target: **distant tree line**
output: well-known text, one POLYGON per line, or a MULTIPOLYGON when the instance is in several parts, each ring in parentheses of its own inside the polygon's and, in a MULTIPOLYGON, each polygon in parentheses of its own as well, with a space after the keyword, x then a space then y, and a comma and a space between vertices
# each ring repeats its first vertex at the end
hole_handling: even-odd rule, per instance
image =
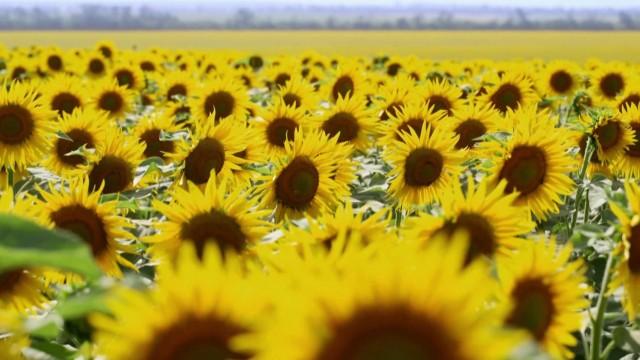
POLYGON ((247 8, 241 8, 228 18, 204 21, 200 20, 184 20, 177 15, 145 6, 135 9, 128 6, 81 5, 74 12, 63 14, 59 12, 40 8, 6 7, 0 6, 0 29, 5 30, 36 29, 173 29, 399 29, 545 29, 640 30, 640 19, 637 13, 633 14, 621 11, 612 17, 583 16, 577 19, 569 12, 564 17, 540 20, 530 18, 524 10, 516 8, 511 16, 482 22, 456 17, 454 13, 441 10, 436 17, 425 18, 421 15, 391 16, 380 19, 368 17, 363 14, 338 17, 293 18, 289 19, 283 18, 273 19, 259 15, 247 8))

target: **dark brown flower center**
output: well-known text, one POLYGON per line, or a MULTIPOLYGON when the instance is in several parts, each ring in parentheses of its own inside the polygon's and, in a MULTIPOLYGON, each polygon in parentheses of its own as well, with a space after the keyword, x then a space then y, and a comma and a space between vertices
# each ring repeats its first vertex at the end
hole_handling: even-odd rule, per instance
POLYGON ((439 179, 443 169, 444 160, 441 154, 436 150, 425 148, 419 148, 412 151, 407 157, 404 164, 405 170, 404 180, 406 185, 414 187, 418 187, 429 186, 439 179))
POLYGON ((27 76, 27 71, 24 67, 20 66, 16 66, 13 70, 11 75, 11 79, 14 80, 21 80, 22 78, 27 76))
POLYGON ((130 70, 125 69, 121 69, 115 73, 116 78, 120 86, 126 86, 127 88, 131 88, 135 87, 135 78, 133 74, 130 70))
POLYGON ((299 156, 293 159, 280 173, 275 182, 275 191, 277 201, 287 207, 298 210, 303 210, 311 203, 315 196, 319 186, 320 180, 318 171, 314 164, 308 158, 299 156))
POLYGON ((567 72, 563 70, 560 70, 553 73, 549 81, 550 86, 556 93, 563 94, 567 92, 572 88, 573 84, 573 79, 571 75, 567 72))
POLYGON ((182 224, 181 235, 182 238, 192 242, 195 245, 198 257, 202 259, 207 244, 215 244, 223 251, 233 250, 239 252, 245 249, 247 239, 240 226, 234 218, 218 210, 211 210, 208 212, 198 214, 194 216, 186 223, 182 224))
POLYGON ((0 296, 6 294, 11 294, 26 274, 25 275, 24 269, 13 269, 0 273, 0 296))
POLYGON ((340 96, 344 98, 348 96, 353 96, 354 91, 355 87, 354 81, 348 75, 344 75, 337 79, 334 83, 332 90, 332 95, 334 100, 337 100, 340 96))
POLYGON ((594 129, 594 135, 598 142, 599 147, 604 151, 606 151, 614 147, 619 143, 622 138, 622 130, 620 122, 616 120, 609 120, 604 124, 594 129))
POLYGON ((625 152, 627 156, 634 157, 640 157, 640 122, 631 122, 630 126, 634 132, 634 135, 635 143, 628 146, 625 152))
POLYGON ((628 256, 629 256, 627 264, 629 271, 633 274, 640 274, 640 225, 635 225, 631 227, 631 234, 627 240, 629 245, 628 252, 628 256))
POLYGON ((339 134, 338 142, 346 142, 357 138, 360 127, 356 118, 351 113, 345 112, 338 112, 325 121, 322 126, 323 131, 331 137, 339 134))
POLYGON ((553 300, 553 293, 549 286, 541 278, 532 278, 519 281, 510 294, 514 307, 506 320, 508 325, 527 330, 535 339, 539 341, 544 339, 556 313, 556 309, 553 300))
POLYGON ((284 148, 285 140, 293 140, 294 138, 295 131, 299 126, 297 122, 289 118, 280 117, 271 121, 267 127, 266 131, 268 140, 271 145, 280 147, 284 148))
MULTIPOLYGON (((579 143, 579 153, 584 157, 586 149, 586 144, 588 137, 587 135, 583 135, 580 140, 579 143)), ((593 151, 591 156, 590 163, 596 164, 600 164, 602 162, 601 161, 598 156, 597 151, 593 151)))
POLYGON ((107 58, 111 58, 112 56, 112 51, 109 47, 105 46, 101 46, 100 48, 99 46, 99 51, 101 52, 103 56, 107 58))
POLYGON ((518 146, 512 150, 510 156, 505 162, 499 174, 499 178, 507 180, 506 192, 511 193, 515 190, 519 191, 522 195, 526 195, 537 190, 539 186, 543 184, 546 175, 547 165, 546 157, 544 151, 535 146, 518 146))
POLYGON ((394 116, 393 117, 397 116, 399 109, 400 111, 403 107, 403 103, 401 102, 393 102, 386 107, 385 111, 384 111, 379 115, 380 120, 384 121, 388 120, 390 116, 394 116))
POLYGON ((409 129, 413 129, 417 136, 421 136, 423 124, 427 122, 426 120, 418 118, 414 118, 408 120, 404 122, 397 128, 396 139, 401 141, 402 139, 399 133, 402 132, 407 133, 411 133, 409 129))
POLYGON ((60 56, 56 55, 52 55, 47 58, 47 64, 50 69, 54 71, 58 71, 62 70, 63 64, 62 58, 60 56))
POLYGON ((103 61, 99 59, 92 59, 89 63, 89 70, 92 74, 97 75, 102 74, 105 70, 105 66, 103 61))
POLYGON ((94 209, 90 209, 80 205, 68 205, 61 208, 50 214, 50 220, 54 223, 56 228, 63 229, 71 232, 77 236, 90 246, 94 256, 99 256, 109 249, 108 238, 103 221, 96 213, 94 209))
POLYGON ((636 106, 640 105, 640 94, 636 93, 629 95, 622 100, 619 105, 618 108, 621 112, 627 108, 632 105, 636 105, 636 106))
POLYGON ((438 319, 428 314, 421 313, 405 305, 389 305, 364 307, 357 309, 349 318, 335 322, 332 327, 329 338, 312 358, 318 360, 419 360, 432 359, 455 360, 464 358, 459 352, 460 346, 438 319))
POLYGON ((56 152, 58 160, 63 163, 72 166, 76 166, 84 162, 84 157, 78 154, 70 155, 66 155, 79 149, 83 144, 88 148, 94 148, 94 140, 92 135, 84 129, 72 129, 65 134, 67 138, 72 139, 70 140, 63 138, 58 138, 56 142, 56 152))
POLYGON ((454 220, 446 221, 441 229, 436 232, 437 235, 440 232, 449 237, 453 236, 456 232, 461 230, 465 231, 469 237, 469 246, 465 260, 465 264, 469 264, 473 260, 482 255, 492 257, 495 253, 497 244, 493 227, 485 217, 479 214, 473 213, 462 213, 454 220))
POLYGON ((438 95, 432 95, 426 99, 427 106, 432 108, 431 112, 444 111, 449 115, 451 115, 451 109, 452 105, 448 98, 438 95))
POLYGON ((296 108, 300 107, 300 106, 302 102, 301 98, 297 95, 292 93, 287 93, 282 97, 283 101, 287 106, 291 106, 296 108))
POLYGON ((624 89, 625 85, 623 77, 619 74, 615 73, 611 73, 604 76, 600 81, 599 86, 602 93, 608 98, 613 98, 616 96, 624 89))
POLYGON ((284 87, 289 80, 291 79, 291 75, 287 73, 279 73, 274 80, 275 85, 276 83, 276 88, 279 87, 284 87))
POLYGON ((396 76, 402 67, 401 64, 397 63, 393 63, 387 66, 387 73, 388 75, 393 77, 396 76))
POLYGON ((90 187, 93 190, 97 190, 104 181, 104 186, 103 193, 108 194, 124 191, 133 182, 132 169, 126 160, 116 156, 108 155, 102 158, 98 163, 94 165, 89 175, 90 187))
POLYGON ((485 134, 487 130, 484 124, 480 121, 473 119, 468 119, 459 124, 456 128, 455 132, 459 137, 458 141, 455 147, 457 149, 471 148, 478 142, 480 141, 477 139, 485 134))
POLYGON ((171 141, 164 141, 160 139, 161 131, 160 129, 149 129, 140 135, 140 139, 147 145, 144 152, 145 157, 155 157, 166 158, 166 154, 173 152, 174 148, 174 143, 171 141))
POLYGON ((185 161, 185 178, 198 185, 206 183, 209 179, 211 171, 214 170, 217 174, 222 169, 225 161, 225 152, 223 144, 218 140, 214 138, 206 138, 201 140, 195 148, 190 152, 185 161))
POLYGON ((65 113, 70 114, 77 108, 81 105, 80 99, 75 95, 71 93, 65 92, 61 92, 53 97, 51 104, 51 108, 55 111, 61 116, 65 113))
POLYGON ((112 91, 107 91, 100 96, 99 101, 99 108, 106 111, 110 113, 117 113, 122 110, 124 104, 124 100, 118 92, 112 91))
POLYGON ((263 66, 264 62, 262 58, 262 57, 254 55, 250 57, 248 62, 251 67, 255 70, 258 70, 263 66))
POLYGON ((143 71, 148 72, 152 72, 156 70, 156 67, 154 63, 150 61, 142 61, 140 64, 140 69, 143 71))
POLYGON ((170 100, 177 100, 173 97, 175 96, 187 96, 187 89, 185 85, 181 84, 175 84, 169 88, 167 92, 167 98, 170 100))
POLYGON ((29 110, 19 105, 13 104, 8 104, 0 107, 0 143, 7 145, 15 145, 20 144, 28 140, 33 134, 35 125, 33 118, 29 110))
POLYGON ((490 100, 494 107, 504 113, 508 110, 513 110, 517 109, 522 98, 521 90, 515 85, 508 83, 502 85, 491 95, 490 100))
POLYGON ((148 360, 238 360, 251 358, 251 354, 233 351, 230 345, 231 340, 247 330, 225 318, 218 318, 213 315, 208 315, 204 317, 192 317, 178 320, 178 322, 172 324, 154 337, 149 353, 144 358, 148 360))
POLYGON ((230 116, 233 112, 235 104, 235 100, 233 96, 229 93, 225 91, 219 91, 211 94, 206 98, 204 106, 205 113, 209 115, 215 111, 215 121, 217 122, 224 118, 230 116))

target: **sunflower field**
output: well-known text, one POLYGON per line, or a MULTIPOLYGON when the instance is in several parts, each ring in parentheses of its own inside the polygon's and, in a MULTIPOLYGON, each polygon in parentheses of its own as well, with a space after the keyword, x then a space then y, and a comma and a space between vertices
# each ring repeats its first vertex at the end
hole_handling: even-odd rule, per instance
POLYGON ((586 61, 438 61, 406 56, 329 56, 311 52, 282 56, 220 51, 163 49, 125 50, 103 41, 92 48, 67 50, 39 45, 0 51, 0 359, 135 359, 412 360, 435 359, 637 359, 640 348, 640 74, 638 64, 591 59, 586 61))

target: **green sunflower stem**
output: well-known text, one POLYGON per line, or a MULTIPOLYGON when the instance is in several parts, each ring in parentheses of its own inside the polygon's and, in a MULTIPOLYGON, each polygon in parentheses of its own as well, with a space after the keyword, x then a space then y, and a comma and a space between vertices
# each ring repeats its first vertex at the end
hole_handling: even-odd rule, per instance
POLYGON ((602 337, 603 327, 604 329, 605 312, 607 301, 607 295, 606 295, 610 272, 610 270, 613 260, 613 251, 610 251, 606 263, 601 283, 596 307, 596 318, 592 323, 590 356, 589 357, 590 360, 600 360, 603 353, 601 353, 602 337))
POLYGON ((574 209, 570 223, 569 230, 569 237, 571 237, 573 233, 581 207, 580 206, 585 189, 582 183, 586 175, 587 169, 590 162, 592 156, 595 150, 594 143, 593 139, 589 136, 586 141, 585 148, 585 152, 583 160, 578 173, 578 187, 575 198, 574 209))

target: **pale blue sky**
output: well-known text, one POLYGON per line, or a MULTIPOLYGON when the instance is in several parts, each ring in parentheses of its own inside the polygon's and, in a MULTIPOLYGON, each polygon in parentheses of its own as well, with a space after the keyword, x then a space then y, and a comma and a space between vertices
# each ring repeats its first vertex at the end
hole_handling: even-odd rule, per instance
MULTIPOLYGON (((231 1, 219 0, 182 0, 178 2, 174 0, 63 0, 63 4, 99 3, 104 4, 146 4, 151 5, 202 4, 221 5, 225 4, 231 6, 237 5, 266 4, 293 5, 365 5, 369 4, 376 5, 386 5, 390 6, 419 4, 456 5, 484 5, 530 7, 597 8, 619 8, 640 7, 640 0, 542 0, 421 0, 307 0, 235 0, 231 1)), ((45 4, 49 5, 60 4, 60 0, 11 0, 3 1, 3 5, 45 4)))

